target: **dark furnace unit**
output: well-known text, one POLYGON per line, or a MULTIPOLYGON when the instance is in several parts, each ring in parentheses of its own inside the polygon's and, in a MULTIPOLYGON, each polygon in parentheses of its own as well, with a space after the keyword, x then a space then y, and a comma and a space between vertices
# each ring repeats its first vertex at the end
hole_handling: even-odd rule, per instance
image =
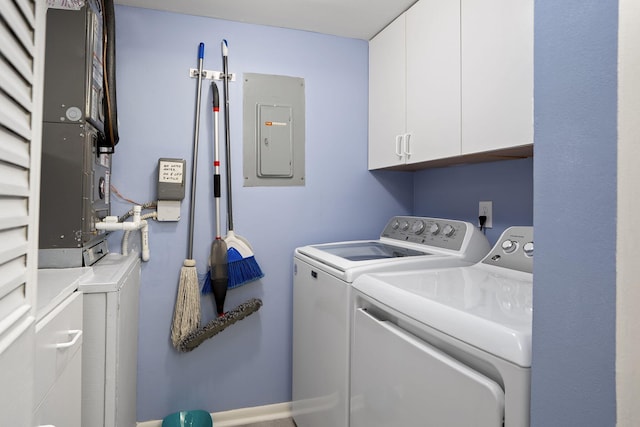
POLYGON ((110 214, 110 175, 112 146, 105 141, 104 72, 104 49, 103 14, 100 2, 89 0, 80 10, 48 9, 47 16, 45 77, 44 93, 42 165, 41 188, 39 249, 39 268, 79 267, 91 265, 108 253, 105 233, 95 229, 95 223, 110 214))

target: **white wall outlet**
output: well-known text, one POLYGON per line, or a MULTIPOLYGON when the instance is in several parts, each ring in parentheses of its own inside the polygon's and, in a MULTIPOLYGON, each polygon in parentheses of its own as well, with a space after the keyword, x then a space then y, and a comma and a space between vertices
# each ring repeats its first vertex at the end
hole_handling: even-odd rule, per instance
MULTIPOLYGON (((480 201, 479 204, 479 216, 486 216, 486 221, 484 227, 485 228, 492 228, 493 217, 492 212, 492 201, 480 201)), ((480 225, 478 222, 478 226, 480 225)))

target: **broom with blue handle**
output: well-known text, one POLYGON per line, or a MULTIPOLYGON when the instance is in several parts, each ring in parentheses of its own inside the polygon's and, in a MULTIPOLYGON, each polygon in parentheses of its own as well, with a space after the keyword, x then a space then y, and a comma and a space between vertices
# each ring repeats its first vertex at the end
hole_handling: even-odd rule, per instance
POLYGON ((256 260, 251 246, 246 239, 234 233, 232 209, 231 184, 231 159, 230 155, 231 149, 230 142, 229 95, 229 82, 230 76, 228 72, 228 44, 226 40, 222 40, 222 47, 223 71, 223 90, 225 105, 225 132, 226 154, 227 198, 228 232, 224 239, 227 249, 228 288, 234 288, 242 285, 262 278, 264 274, 261 269, 256 260))

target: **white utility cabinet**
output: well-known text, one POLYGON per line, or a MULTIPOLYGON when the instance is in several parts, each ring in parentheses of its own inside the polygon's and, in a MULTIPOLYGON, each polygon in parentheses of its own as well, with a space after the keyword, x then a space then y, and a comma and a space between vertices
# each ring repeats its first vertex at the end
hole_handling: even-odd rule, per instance
POLYGON ((82 365, 83 369, 82 386, 82 427, 116 427, 136 425, 136 401, 140 270, 139 254, 133 253, 127 256, 111 253, 92 266, 93 275, 80 283, 79 289, 84 295, 83 323, 85 332, 82 365))
POLYGON ((473 1, 420 0, 372 39, 369 44, 369 169, 413 169, 472 161, 485 161, 508 157, 525 157, 532 154, 533 133, 533 0, 490 0, 486 2, 473 1))
POLYGON ((91 274, 91 268, 70 268, 66 269, 38 269, 38 294, 36 316, 36 344, 34 360, 35 377, 33 418, 36 425, 52 425, 70 427, 81 427, 81 414, 82 348, 84 335, 82 314, 83 306, 82 294, 77 291, 80 281, 91 274))

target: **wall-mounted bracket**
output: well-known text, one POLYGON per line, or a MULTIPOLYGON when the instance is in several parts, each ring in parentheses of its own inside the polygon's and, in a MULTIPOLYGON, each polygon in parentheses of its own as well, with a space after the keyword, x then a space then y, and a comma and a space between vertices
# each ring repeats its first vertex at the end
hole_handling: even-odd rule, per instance
MULTIPOLYGON (((202 70, 202 79, 219 80, 223 80, 223 73, 219 71, 206 70, 202 70)), ((190 68, 189 74, 191 78, 198 78, 198 68, 190 68)), ((235 73, 229 73, 230 81, 236 81, 236 77, 235 73)))

